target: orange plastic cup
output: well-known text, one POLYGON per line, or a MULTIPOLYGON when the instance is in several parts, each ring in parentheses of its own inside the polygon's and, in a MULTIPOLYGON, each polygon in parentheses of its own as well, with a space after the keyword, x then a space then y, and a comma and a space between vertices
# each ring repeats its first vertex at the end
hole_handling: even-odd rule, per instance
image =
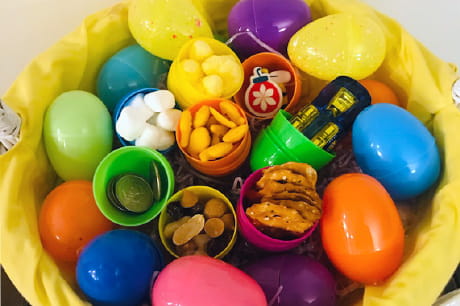
MULTIPOLYGON (((203 162, 199 159, 192 156, 180 145, 180 140, 182 136, 179 127, 176 130, 176 141, 179 148, 182 152, 191 166, 203 174, 214 176, 223 176, 233 172, 241 166, 245 161, 249 154, 251 146, 251 136, 249 130, 244 137, 239 143, 235 144, 233 150, 225 156, 216 160, 203 162)), ((205 100, 193 105, 188 110, 192 113, 192 117, 199 110, 201 106, 207 105, 212 107, 219 111, 220 111, 219 103, 226 100, 224 99, 216 99, 214 100, 205 100)), ((247 123, 247 118, 245 112, 238 105, 231 101, 229 101, 235 105, 247 123)))
POLYGON ((283 70, 288 71, 291 75, 291 81, 284 84, 286 88, 286 92, 288 99, 288 103, 283 109, 291 114, 295 111, 302 92, 302 84, 299 72, 290 62, 288 59, 275 53, 263 52, 254 55, 248 58, 242 63, 244 72, 244 81, 242 86, 234 97, 235 102, 245 111, 248 117, 253 117, 261 119, 268 119, 274 117, 275 114, 269 117, 261 117, 253 115, 247 108, 245 104, 245 93, 250 84, 250 78, 252 75, 255 67, 260 67, 268 69, 270 71, 283 70))

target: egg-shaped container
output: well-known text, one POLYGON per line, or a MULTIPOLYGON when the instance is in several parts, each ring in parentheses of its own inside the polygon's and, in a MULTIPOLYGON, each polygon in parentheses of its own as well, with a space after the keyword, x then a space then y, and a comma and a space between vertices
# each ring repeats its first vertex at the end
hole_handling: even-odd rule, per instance
POLYGON ((199 201, 203 203, 212 198, 216 198, 222 200, 226 205, 228 209, 234 218, 235 226, 233 230, 231 238, 227 245, 223 248, 221 252, 214 256, 216 258, 221 258, 228 254, 233 247, 236 241, 237 236, 237 232, 236 213, 230 200, 223 194, 219 191, 213 188, 206 186, 189 186, 179 191, 169 198, 165 206, 161 213, 159 218, 158 229, 160 236, 161 241, 164 246, 169 253, 176 258, 180 257, 175 251, 171 239, 167 239, 164 234, 164 230, 166 225, 171 222, 174 221, 172 216, 168 214, 168 210, 167 209, 168 205, 174 202, 180 201, 183 195, 185 190, 191 191, 199 197, 199 201))
POLYGON ((104 158, 99 165, 96 170, 93 181, 93 191, 97 206, 108 219, 115 223, 126 226, 136 226, 144 224, 150 221, 154 218, 159 215, 174 190, 174 173, 167 159, 160 152, 145 147, 127 146, 113 151, 104 158), (152 175, 151 166, 154 161, 159 171, 161 189, 160 194, 160 199, 154 202, 152 206, 145 212, 138 214, 123 211, 114 206, 109 200, 107 194, 107 190, 110 180, 119 175, 131 173, 138 175, 149 181, 152 175))
POLYGON ((245 211, 247 207, 247 196, 260 178, 262 177, 264 168, 251 173, 245 180, 241 189, 236 209, 239 232, 248 242, 261 249, 271 252, 280 252, 289 250, 298 246, 310 236, 316 228, 319 222, 317 222, 301 236, 299 238, 288 240, 275 239, 265 234, 254 226, 247 216, 245 211))
MULTIPOLYGON (((203 174, 214 176, 223 176, 233 172, 241 166, 249 155, 251 147, 251 135, 249 129, 242 140, 234 144, 232 151, 223 157, 215 160, 203 161, 189 154, 185 148, 181 144, 181 138, 182 136, 180 128, 176 128, 176 141, 179 148, 182 152, 191 166, 203 174)), ((203 106, 206 105, 214 108, 218 111, 220 111, 219 104, 225 99, 215 99, 213 100, 207 100, 197 103, 188 109, 186 110, 192 112, 192 118, 197 111, 203 106)), ((230 101, 238 110, 241 117, 243 117, 245 124, 248 124, 247 118, 244 111, 236 104, 230 101)), ((181 120, 184 120, 182 115, 179 124, 180 127, 181 120)))
POLYGON ((332 181, 325 189, 323 199, 323 213, 320 223, 322 244, 329 258, 336 268, 349 278, 355 281, 369 285, 377 285, 392 275, 398 268, 402 262, 404 247, 404 229, 397 209, 392 199, 383 186, 374 178, 365 174, 357 173, 353 173, 340 176, 332 181))
POLYGON ((240 270, 233 266, 223 261, 209 257, 196 255, 182 257, 173 261, 164 268, 158 276, 153 286, 151 295, 152 299, 152 305, 159 306, 177 305, 196 306, 266 306, 267 302, 265 298, 264 293, 256 281, 240 270))
POLYGON ((441 165, 439 152, 434 138, 423 124, 414 116, 402 108, 391 104, 384 103, 372 105, 359 114, 353 125, 352 133, 353 151, 358 164, 363 171, 379 180, 395 200, 405 200, 419 195, 436 183, 440 174, 441 165))

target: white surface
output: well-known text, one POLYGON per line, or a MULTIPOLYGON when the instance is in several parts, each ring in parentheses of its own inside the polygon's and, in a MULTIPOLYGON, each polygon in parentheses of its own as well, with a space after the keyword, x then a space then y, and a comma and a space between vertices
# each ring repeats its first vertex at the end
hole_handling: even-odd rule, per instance
MULTIPOLYGON (((36 56, 79 25, 85 16, 115 3, 119 0, 0 0, 0 96, 4 94, 6 90, 24 67, 36 56)), ((407 30, 427 46, 430 50, 443 59, 460 66, 460 0, 363 0, 377 9, 399 21, 407 30)))

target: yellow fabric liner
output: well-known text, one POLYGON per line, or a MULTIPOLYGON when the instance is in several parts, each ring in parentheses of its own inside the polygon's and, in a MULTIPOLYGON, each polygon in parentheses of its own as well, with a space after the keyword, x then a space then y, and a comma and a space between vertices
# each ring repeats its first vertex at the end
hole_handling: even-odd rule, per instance
MULTIPOLYGON (((42 248, 37 229, 37 218, 42 201, 55 184, 56 176, 47 158, 42 139, 43 116, 49 104, 62 92, 74 89, 80 89, 94 92, 96 76, 102 64, 115 52, 134 42, 127 26, 127 12, 128 2, 122 2, 113 7, 87 17, 81 26, 35 59, 20 75, 2 99, 23 118, 20 140, 16 146, 5 155, 0 156, 1 231, 0 240, 0 261, 14 284, 32 305, 70 305, 74 306, 88 304, 77 295, 75 284, 67 282, 64 274, 42 248)), ((451 96, 451 87, 457 76, 455 67, 437 58, 412 37, 395 21, 377 12, 370 7, 355 0, 308 0, 314 18, 338 12, 347 12, 367 15, 376 21, 385 32, 388 47, 385 61, 374 77, 387 83, 396 90, 401 99, 407 102, 407 108, 421 120, 434 133, 441 151, 443 160, 443 176, 433 196, 426 195, 425 200, 430 202, 417 227, 408 238, 404 263, 394 276, 382 286, 366 288, 362 304, 367 305, 431 305, 439 294, 460 261, 460 136, 460 112, 454 107, 451 96)), ((212 24, 216 31, 225 31, 225 19, 235 0, 192 0, 213 19, 212 24)))

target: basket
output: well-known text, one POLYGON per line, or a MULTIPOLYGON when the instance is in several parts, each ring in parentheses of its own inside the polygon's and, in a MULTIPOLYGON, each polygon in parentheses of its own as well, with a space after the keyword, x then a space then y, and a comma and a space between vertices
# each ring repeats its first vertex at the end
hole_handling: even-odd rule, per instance
MULTIPOLYGON (((75 306, 88 304, 77 293, 76 285, 66 279, 42 247, 38 233, 37 216, 46 194, 56 185, 56 175, 46 155, 42 136, 43 118, 48 105, 62 92, 75 89, 87 90, 94 93, 97 74, 102 65, 113 53, 135 42, 128 29, 127 16, 129 1, 125 1, 86 18, 80 27, 40 55, 22 72, 3 98, 10 107, 22 117, 22 127, 18 143, 4 155, 0 155, 0 192, 2 196, 1 213, 1 263, 14 284, 32 305, 70 305, 75 306)), ((437 58, 402 28, 398 23, 356 0, 308 0, 314 18, 341 12, 366 15, 379 24, 384 31, 388 46, 385 61, 373 77, 388 83, 407 104, 407 109, 422 121, 436 137, 443 159, 443 175, 436 190, 417 200, 424 202, 431 202, 421 214, 421 220, 407 238, 404 263, 393 277, 381 286, 366 286, 362 305, 432 305, 460 261, 460 136, 460 112, 452 102, 451 87, 457 76, 455 67, 437 58)), ((193 2, 201 5, 213 19, 216 29, 225 29, 225 17, 236 0, 198 0, 193 2)))

